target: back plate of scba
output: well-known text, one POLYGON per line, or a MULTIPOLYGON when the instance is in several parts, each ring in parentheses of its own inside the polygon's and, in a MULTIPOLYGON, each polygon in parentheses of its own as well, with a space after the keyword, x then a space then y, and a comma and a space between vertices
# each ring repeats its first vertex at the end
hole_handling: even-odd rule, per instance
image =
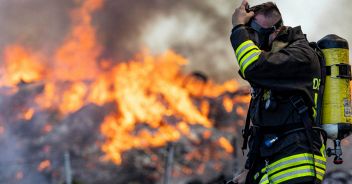
POLYGON ((322 120, 322 124, 323 128, 327 133, 329 138, 334 140, 338 139, 340 140, 348 136, 352 129, 352 119, 351 96, 350 82, 351 78, 351 67, 349 64, 349 51, 348 42, 344 39, 336 35, 330 35, 324 36, 318 43, 319 48, 321 48, 323 52, 326 64, 326 74, 325 85, 322 108, 323 108, 322 120))

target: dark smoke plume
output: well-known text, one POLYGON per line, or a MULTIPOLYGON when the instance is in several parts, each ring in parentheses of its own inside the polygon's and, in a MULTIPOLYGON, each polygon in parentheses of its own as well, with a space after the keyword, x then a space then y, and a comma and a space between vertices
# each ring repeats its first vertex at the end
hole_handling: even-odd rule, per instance
MULTIPOLYGON (((146 1, 142 0, 128 1, 121 1, 107 0, 104 9, 98 13, 96 21, 99 31, 99 36, 104 46, 106 46, 105 54, 117 58, 127 59, 137 51, 146 47, 157 52, 162 52, 168 49, 172 49, 188 58, 191 62, 189 70, 199 70, 204 72, 213 77, 217 75, 210 68, 217 70, 229 69, 222 65, 231 64, 231 58, 229 58, 226 48, 230 45, 228 39, 230 24, 229 17, 224 16, 222 11, 229 7, 219 11, 218 5, 209 1, 190 1, 186 0, 174 1, 166 1, 156 0, 146 1)), ((229 77, 225 75, 219 78, 229 77)))
MULTIPOLYGON (((104 48, 102 58, 111 58, 117 61, 127 60, 142 49, 148 48, 155 52, 163 52, 167 49, 172 49, 190 59, 190 65, 186 70, 190 71, 195 70, 202 71, 211 77, 223 80, 229 79, 229 75, 223 75, 225 73, 233 73, 235 66, 232 62, 234 60, 228 39, 230 27, 230 19, 227 12, 231 7, 223 0, 216 3, 209 1, 189 1, 185 0, 173 1, 152 0, 148 1, 140 0, 129 1, 125 0, 106 0, 103 8, 94 14, 94 25, 97 29, 97 35, 99 42, 104 48), (222 75, 215 74, 222 70, 222 75)), ((18 43, 51 55, 63 41, 71 26, 70 11, 78 5, 72 0, 49 1, 43 0, 14 0, 0 2, 0 40, 0 49, 9 44, 18 43)))

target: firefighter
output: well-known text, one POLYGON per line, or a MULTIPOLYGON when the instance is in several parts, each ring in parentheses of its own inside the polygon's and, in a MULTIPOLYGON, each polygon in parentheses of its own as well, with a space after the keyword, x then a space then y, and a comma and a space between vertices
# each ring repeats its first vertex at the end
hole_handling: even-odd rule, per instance
POLYGON ((240 6, 235 11, 232 17, 233 27, 230 38, 240 70, 239 75, 251 85, 252 91, 250 104, 245 127, 243 134, 244 140, 243 149, 249 148, 244 172, 229 183, 284 183, 292 184, 297 183, 321 183, 325 174, 326 166, 325 146, 322 132, 316 124, 316 110, 317 96, 321 74, 319 59, 319 55, 315 49, 311 47, 300 27, 292 27, 284 26, 280 11, 273 2, 264 3, 253 7, 249 7, 247 1, 243 0, 240 6))

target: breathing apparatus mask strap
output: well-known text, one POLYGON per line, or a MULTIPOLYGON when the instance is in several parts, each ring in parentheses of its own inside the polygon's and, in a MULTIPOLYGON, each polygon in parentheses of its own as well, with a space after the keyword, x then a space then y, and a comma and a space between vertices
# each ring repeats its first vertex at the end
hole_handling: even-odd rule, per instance
POLYGON ((254 30, 258 35, 259 40, 258 41, 259 47, 264 50, 270 50, 269 43, 269 35, 273 33, 283 25, 283 20, 281 19, 274 25, 272 27, 268 28, 264 28, 257 23, 254 19, 252 19, 245 25, 247 26, 254 30))
POLYGON ((283 25, 283 20, 281 19, 274 25, 272 27, 268 28, 264 28, 257 23, 253 18, 247 25, 256 31, 260 34, 269 34, 269 35, 274 32, 278 29, 283 25))

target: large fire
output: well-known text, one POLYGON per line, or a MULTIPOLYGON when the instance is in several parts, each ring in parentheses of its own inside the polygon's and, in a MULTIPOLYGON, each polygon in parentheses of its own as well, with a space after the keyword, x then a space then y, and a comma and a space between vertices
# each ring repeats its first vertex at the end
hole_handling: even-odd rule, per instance
MULTIPOLYGON (((159 55, 150 55, 147 50, 136 54, 134 59, 126 62, 100 59, 101 52, 104 48, 97 42, 96 31, 92 24, 92 14, 104 4, 103 0, 78 1, 81 5, 72 12, 72 28, 65 40, 53 55, 48 56, 19 44, 9 45, 3 52, 3 62, 0 72, 0 83, 2 87, 10 87, 14 93, 21 86, 18 84, 39 83, 44 85, 43 92, 35 97, 35 104, 23 111, 22 118, 26 120, 32 119, 38 111, 43 111, 47 109, 56 109, 64 117, 76 112, 88 104, 95 104, 99 106, 110 103, 114 104, 116 110, 105 116, 100 128, 101 133, 105 139, 100 145, 105 155, 103 160, 110 160, 117 164, 121 164, 123 160, 122 154, 131 149, 142 149, 165 146, 168 142, 176 142, 183 137, 192 139, 192 126, 200 126, 204 128, 202 134, 204 138, 209 139, 213 136, 224 151, 231 153, 234 149, 228 139, 220 135, 212 135, 210 130, 214 128, 214 121, 209 117, 210 105, 207 99, 218 97, 226 92, 231 93, 238 90, 238 84, 232 80, 221 85, 205 80, 200 80, 193 76, 184 74, 181 69, 188 63, 187 59, 171 50, 159 55)), ((247 103, 250 98, 246 97, 237 98, 227 97, 223 99, 224 109, 230 113, 233 109, 233 104, 237 102, 247 103)), ((45 160, 38 165, 38 170, 42 171, 51 167, 50 160, 45 160)), ((51 133, 53 125, 47 124, 41 130, 46 133, 51 133)), ((244 109, 237 107, 238 114, 244 114, 244 109)), ((0 134, 6 131, 1 125, 0 134)))

